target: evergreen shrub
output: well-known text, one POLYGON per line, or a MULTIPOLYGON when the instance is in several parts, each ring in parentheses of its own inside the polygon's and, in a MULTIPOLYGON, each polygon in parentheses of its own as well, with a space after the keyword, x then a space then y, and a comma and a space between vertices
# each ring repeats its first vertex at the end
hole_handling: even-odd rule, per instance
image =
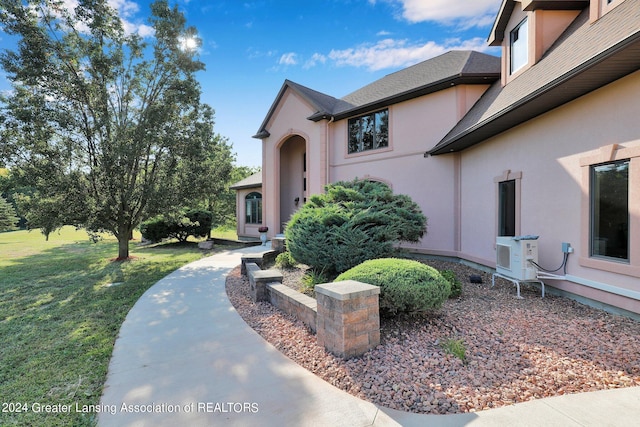
POLYGON ((425 234, 427 219, 422 213, 418 205, 405 195, 397 195, 385 184, 378 182, 357 180, 349 182, 338 182, 325 187, 326 193, 310 197, 308 202, 292 216, 285 230, 288 249, 296 260, 330 276, 334 276, 367 260, 392 256, 395 252, 395 244, 399 242, 416 242, 425 234))
POLYGON ((450 284, 436 269, 416 261, 404 259, 390 258, 385 258, 367 261, 339 275, 335 281, 354 280, 380 287, 380 298, 379 303, 381 313, 393 315, 400 313, 410 313, 430 311, 439 309, 448 297, 451 289, 450 284))
POLYGON ((192 209, 175 215, 160 215, 143 222, 140 226, 141 233, 144 238, 153 242, 159 242, 164 239, 169 238, 173 238, 177 239, 181 242, 185 242, 189 236, 200 237, 208 237, 212 226, 213 217, 210 211, 196 209, 192 209))

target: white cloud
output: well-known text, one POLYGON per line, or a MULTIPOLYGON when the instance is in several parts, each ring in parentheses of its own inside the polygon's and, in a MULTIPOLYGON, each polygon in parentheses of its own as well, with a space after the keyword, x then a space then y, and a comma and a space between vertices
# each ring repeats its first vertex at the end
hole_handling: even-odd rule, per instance
POLYGON ((354 48, 339 50, 332 50, 327 57, 338 66, 364 67, 371 71, 375 71, 387 68, 395 68, 406 67, 439 55, 451 50, 470 50, 483 51, 488 49, 485 42, 481 37, 462 41, 458 39, 447 40, 444 45, 431 41, 424 43, 411 43, 406 40, 385 39, 373 44, 364 44, 354 48))
MULTIPOLYGON (((132 20, 133 16, 137 14, 140 10, 139 6, 136 2, 129 0, 108 0, 109 6, 118 12, 125 31, 128 34, 136 33, 142 37, 149 37, 153 36, 155 32, 153 28, 148 25, 138 22, 132 20)), ((68 11, 73 11, 78 5, 78 0, 63 0, 59 7, 68 11)), ((82 22, 77 29, 82 32, 89 33, 89 27, 82 22)))
POLYGON ((318 53, 314 53, 310 59, 306 61, 303 67, 304 69, 308 69, 313 67, 317 65, 318 63, 322 63, 322 64, 326 63, 327 58, 326 55, 325 55, 318 53))
POLYGON ((127 17, 131 16, 135 14, 139 11, 139 5, 133 1, 127 0, 108 0, 108 4, 113 8, 119 12, 121 17, 127 17))
POLYGON ((481 27, 491 25, 501 3, 501 0, 418 0, 395 0, 402 4, 403 11, 402 14, 403 18, 413 23, 427 21, 435 21, 450 24, 461 24, 469 28, 475 26, 481 27))
POLYGON ((292 52, 288 53, 286 53, 281 56, 278 63, 281 65, 296 65, 298 62, 296 58, 296 54, 292 52))

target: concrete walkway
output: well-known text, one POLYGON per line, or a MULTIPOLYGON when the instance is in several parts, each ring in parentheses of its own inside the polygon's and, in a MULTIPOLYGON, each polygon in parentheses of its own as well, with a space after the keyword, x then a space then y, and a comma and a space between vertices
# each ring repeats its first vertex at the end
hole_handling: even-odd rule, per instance
POLYGON ((239 265, 241 254, 262 252, 265 248, 259 246, 222 253, 191 263, 161 280, 147 291, 133 307, 123 324, 116 342, 101 403, 97 409, 100 427, 149 426, 427 426, 622 426, 640 425, 640 387, 549 398, 481 412, 446 416, 412 414, 381 408, 356 398, 328 384, 287 358, 248 327, 229 302, 225 290, 225 278, 229 271, 239 265))

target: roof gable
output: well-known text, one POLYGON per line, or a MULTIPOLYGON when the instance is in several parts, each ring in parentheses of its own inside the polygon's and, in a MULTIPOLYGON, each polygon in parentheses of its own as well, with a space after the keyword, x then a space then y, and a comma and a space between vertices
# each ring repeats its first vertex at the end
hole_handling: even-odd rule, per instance
POLYGON ((348 108, 353 106, 343 106, 344 101, 337 99, 333 97, 314 90, 286 79, 261 125, 257 134, 252 137, 257 138, 265 138, 269 136, 266 126, 282 100, 287 90, 291 90, 311 105, 312 109, 317 111, 308 118, 315 121, 330 117, 334 109, 341 108, 348 108))
MULTIPOLYGON (((540 9, 549 10, 581 10, 589 5, 589 0, 522 0, 522 9, 526 11, 531 11, 540 9)), ((500 8, 495 20, 488 39, 489 46, 500 46, 503 40, 506 27, 515 7, 515 0, 503 0, 500 8)))
POLYGON ((444 54, 386 76, 340 99, 322 93, 288 80, 283 85, 260 128, 254 138, 265 138, 269 136, 266 126, 275 112, 287 89, 294 91, 309 103, 317 111, 307 118, 313 121, 332 118, 339 120, 438 91, 459 84, 490 84, 500 78, 500 58, 475 51, 451 51, 444 54))

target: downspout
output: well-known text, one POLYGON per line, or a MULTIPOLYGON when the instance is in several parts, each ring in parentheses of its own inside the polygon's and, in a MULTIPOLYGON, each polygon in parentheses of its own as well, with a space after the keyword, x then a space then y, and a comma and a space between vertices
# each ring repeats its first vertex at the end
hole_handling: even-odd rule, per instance
POLYGON ((330 183, 330 153, 331 155, 330 146, 330 125, 334 122, 335 116, 331 115, 329 120, 330 121, 326 122, 325 141, 326 146, 325 153, 326 157, 325 160, 325 182, 323 183, 323 187, 330 183))

